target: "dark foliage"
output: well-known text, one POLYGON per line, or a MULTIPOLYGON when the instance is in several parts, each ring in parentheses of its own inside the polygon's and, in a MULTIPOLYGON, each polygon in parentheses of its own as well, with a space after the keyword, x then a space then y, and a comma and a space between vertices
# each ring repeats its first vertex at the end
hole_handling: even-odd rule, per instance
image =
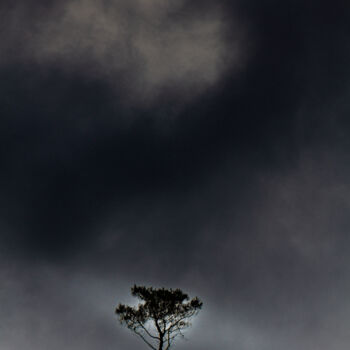
POLYGON ((150 347, 155 350, 168 350, 177 336, 183 336, 183 331, 190 326, 190 318, 197 314, 202 306, 202 302, 196 297, 190 300, 187 294, 183 293, 180 289, 164 289, 166 288, 155 289, 151 287, 138 286, 134 285, 131 289, 132 295, 138 298, 143 302, 136 307, 131 307, 120 303, 116 309, 116 313, 119 317, 120 322, 125 325, 136 334, 150 347))

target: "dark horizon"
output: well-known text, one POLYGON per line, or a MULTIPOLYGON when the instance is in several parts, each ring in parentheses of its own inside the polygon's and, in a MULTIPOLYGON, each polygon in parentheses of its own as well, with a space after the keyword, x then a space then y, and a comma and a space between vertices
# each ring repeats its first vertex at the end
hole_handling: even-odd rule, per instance
POLYGON ((303 1, 182 0, 176 2, 160 0, 104 1, 81 0, 15 1, 3 0, 0 5, 1 89, 0 186, 0 242, 1 310, 0 349, 50 350, 139 349, 144 345, 120 326, 114 314, 116 304, 131 302, 129 291, 133 284, 181 289, 191 296, 198 296, 204 303, 203 309, 196 319, 186 341, 177 341, 175 349, 304 350, 346 350, 350 341, 346 323, 350 316, 347 299, 350 289, 349 255, 350 127, 349 120, 350 4, 341 0, 307 3, 303 1))

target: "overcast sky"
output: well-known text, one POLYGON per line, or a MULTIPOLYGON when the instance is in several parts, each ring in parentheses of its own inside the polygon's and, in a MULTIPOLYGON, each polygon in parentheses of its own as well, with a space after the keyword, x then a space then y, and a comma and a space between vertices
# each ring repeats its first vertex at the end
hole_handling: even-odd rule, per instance
POLYGON ((135 350, 147 347, 118 323, 114 310, 118 302, 131 303, 130 288, 134 283, 158 287, 181 288, 190 295, 202 298, 204 305, 186 339, 174 345, 178 350, 349 350, 350 307, 350 121, 350 6, 347 1, 261 0, 99 0, 2 0, 0 6, 0 279, 0 349, 5 350, 135 350))

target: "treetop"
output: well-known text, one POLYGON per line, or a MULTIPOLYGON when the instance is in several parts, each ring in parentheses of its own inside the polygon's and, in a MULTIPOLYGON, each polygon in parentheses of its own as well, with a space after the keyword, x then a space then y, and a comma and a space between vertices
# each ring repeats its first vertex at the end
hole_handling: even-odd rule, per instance
POLYGON ((174 339, 178 336, 184 336, 182 332, 192 324, 188 321, 195 315, 196 315, 203 305, 201 301, 196 297, 190 300, 187 294, 178 289, 157 288, 134 285, 131 289, 131 294, 144 302, 135 307, 119 304, 116 309, 116 313, 119 317, 120 322, 125 325, 136 334, 141 337, 143 341, 153 349, 158 350, 169 349, 174 339))

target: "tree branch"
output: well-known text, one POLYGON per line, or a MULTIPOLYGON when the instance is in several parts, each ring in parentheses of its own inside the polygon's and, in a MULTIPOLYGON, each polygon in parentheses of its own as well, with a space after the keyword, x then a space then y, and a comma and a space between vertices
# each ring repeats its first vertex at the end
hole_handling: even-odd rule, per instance
POLYGON ((148 336, 154 339, 159 340, 159 337, 157 337, 151 334, 147 329, 141 322, 137 320, 137 322, 141 328, 145 331, 148 336))
POLYGON ((157 350, 151 343, 146 340, 148 339, 145 339, 145 337, 135 329, 134 328, 134 333, 138 335, 146 344, 154 350, 157 350))

